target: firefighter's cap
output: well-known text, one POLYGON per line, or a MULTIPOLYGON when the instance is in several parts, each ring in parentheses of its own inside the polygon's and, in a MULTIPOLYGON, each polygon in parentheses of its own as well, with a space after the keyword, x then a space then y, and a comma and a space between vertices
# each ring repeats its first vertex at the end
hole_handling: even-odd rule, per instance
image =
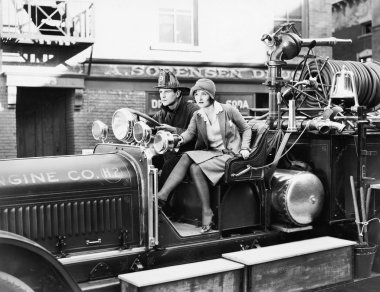
POLYGON ((183 95, 185 95, 189 93, 190 89, 187 87, 182 87, 179 82, 175 75, 170 71, 166 69, 160 69, 159 75, 158 78, 158 85, 154 87, 156 88, 173 89, 177 89, 181 90, 183 95))

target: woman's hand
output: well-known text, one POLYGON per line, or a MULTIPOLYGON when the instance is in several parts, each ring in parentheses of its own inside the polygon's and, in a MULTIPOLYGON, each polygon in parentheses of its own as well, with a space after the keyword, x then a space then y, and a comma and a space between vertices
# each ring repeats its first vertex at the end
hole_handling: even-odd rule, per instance
POLYGON ((239 154, 240 152, 240 155, 244 158, 242 159, 246 159, 248 158, 250 153, 249 150, 245 149, 241 149, 243 150, 240 150, 239 154))
POLYGON ((182 136, 180 134, 178 137, 178 142, 176 146, 177 147, 179 147, 184 144, 184 140, 182 136))

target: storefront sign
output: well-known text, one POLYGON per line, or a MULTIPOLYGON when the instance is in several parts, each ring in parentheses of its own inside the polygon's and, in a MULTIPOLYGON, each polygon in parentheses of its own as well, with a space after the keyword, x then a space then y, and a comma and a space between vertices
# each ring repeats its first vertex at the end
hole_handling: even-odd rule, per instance
MULTIPOLYGON (((239 109, 240 112, 244 115, 249 115, 250 113, 249 109, 253 107, 253 94, 245 94, 237 93, 235 94, 216 94, 216 100, 222 103, 229 104, 239 109)), ((146 113, 151 116, 159 110, 161 106, 161 102, 158 93, 150 93, 147 97, 147 104, 146 113)))
MULTIPOLYGON (((91 76, 135 78, 157 78, 160 69, 167 69, 171 71, 180 79, 187 78, 196 79, 203 78, 233 80, 256 80, 261 82, 266 79, 267 70, 262 68, 250 68, 206 67, 182 66, 163 66, 141 65, 132 65, 124 64, 120 65, 98 64, 92 64, 91 69, 91 76)), ((282 77, 285 79, 290 79, 291 73, 293 71, 286 70, 282 70, 282 77)))
POLYGON ((228 104, 233 106, 237 108, 244 115, 250 115, 250 113, 249 109, 253 107, 253 95, 241 94, 243 95, 237 94, 233 94, 235 95, 225 95, 217 96, 217 100, 222 103, 228 104))

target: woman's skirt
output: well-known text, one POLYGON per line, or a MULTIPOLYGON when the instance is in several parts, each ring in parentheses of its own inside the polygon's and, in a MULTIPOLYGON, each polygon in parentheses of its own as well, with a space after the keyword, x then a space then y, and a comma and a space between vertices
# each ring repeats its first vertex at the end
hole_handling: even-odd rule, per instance
POLYGON ((234 156, 231 154, 225 154, 221 151, 211 150, 195 150, 191 151, 185 152, 193 161, 195 163, 200 167, 202 171, 211 182, 214 185, 216 185, 218 181, 222 178, 225 172, 225 164, 227 160, 234 156))

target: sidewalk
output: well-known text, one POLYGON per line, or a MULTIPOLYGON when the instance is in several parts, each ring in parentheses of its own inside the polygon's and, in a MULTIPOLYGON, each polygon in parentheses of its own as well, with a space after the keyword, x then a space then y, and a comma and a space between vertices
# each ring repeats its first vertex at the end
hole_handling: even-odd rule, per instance
POLYGON ((319 291, 324 292, 376 292, 380 291, 380 274, 378 273, 372 273, 371 277, 367 278, 354 280, 354 282, 346 284, 341 285, 337 287, 329 288, 322 290, 319 291))

